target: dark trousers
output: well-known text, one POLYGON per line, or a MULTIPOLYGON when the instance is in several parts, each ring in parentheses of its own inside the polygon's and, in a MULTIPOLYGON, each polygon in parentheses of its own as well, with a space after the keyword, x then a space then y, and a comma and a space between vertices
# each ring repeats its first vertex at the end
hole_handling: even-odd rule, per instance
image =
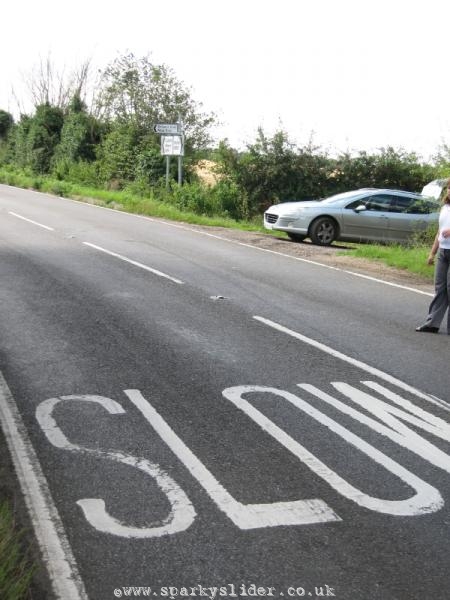
MULTIPOLYGON (((440 249, 438 255, 435 271, 435 295, 429 307, 429 313, 425 324, 434 327, 439 327, 449 306, 450 298, 450 250, 445 249, 440 249)), ((447 333, 450 334, 450 310, 447 315, 447 333)))

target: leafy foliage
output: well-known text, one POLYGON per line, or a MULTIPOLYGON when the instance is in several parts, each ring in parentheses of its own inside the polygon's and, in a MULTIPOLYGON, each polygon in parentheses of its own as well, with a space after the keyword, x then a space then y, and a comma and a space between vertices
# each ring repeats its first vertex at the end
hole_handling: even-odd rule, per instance
POLYGON ((23 116, 15 129, 13 133, 13 161, 22 167, 29 168, 36 173, 49 173, 53 155, 59 142, 64 120, 64 115, 62 110, 56 107, 53 107, 48 104, 44 104, 37 107, 34 117, 23 116))
POLYGON ((334 178, 338 191, 368 187, 403 189, 413 191, 420 191, 425 184, 434 178, 435 169, 429 165, 421 164, 418 157, 415 153, 408 153, 402 150, 396 150, 392 147, 383 148, 376 154, 370 154, 361 151, 356 157, 352 157, 347 153, 340 155, 335 164, 334 178))
MULTIPOLYGON (((204 147, 211 141, 207 130, 215 121, 214 115, 203 113, 200 104, 194 101, 188 88, 179 80, 167 65, 154 65, 148 56, 138 59, 132 53, 118 58, 107 67, 103 74, 97 99, 96 110, 104 119, 133 126, 144 135, 153 131, 153 125, 159 122, 177 122, 180 116, 183 122, 189 149, 204 147)), ((159 139, 155 134, 154 139, 158 144, 159 139)))
POLYGON ((0 140, 5 140, 9 132, 13 125, 14 121, 13 116, 8 112, 0 109, 0 140))
POLYGON ((437 178, 450 178, 450 144, 442 143, 434 159, 437 169, 437 178))
POLYGON ((139 147, 140 137, 138 128, 132 125, 122 124, 114 128, 104 139, 97 149, 97 156, 99 164, 99 176, 101 181, 110 185, 115 181, 118 188, 124 187, 125 182, 133 180, 135 171, 136 159, 139 147))
POLYGON ((420 163, 416 154, 390 148, 382 149, 376 154, 361 152, 355 157, 346 152, 333 159, 311 143, 300 149, 290 143, 286 133, 281 131, 269 139, 260 129, 255 143, 248 146, 247 151, 239 153, 231 148, 225 143, 221 144, 215 156, 219 163, 221 172, 229 181, 233 181, 248 199, 250 215, 260 213, 271 204, 289 200, 316 199, 344 191, 368 187, 403 189, 413 191, 420 191, 424 185, 435 177, 436 168, 430 165, 420 163))
POLYGON ((44 184, 42 175, 51 174, 53 189, 61 195, 67 193, 66 182, 134 193, 143 199, 151 197, 175 208, 206 216, 218 215, 235 219, 250 219, 261 214, 269 205, 288 200, 307 200, 362 187, 395 188, 418 191, 431 180, 450 176, 450 147, 443 145, 433 164, 423 164, 417 155, 389 147, 379 149, 377 153, 359 152, 356 156, 346 152, 333 157, 311 142, 301 147, 291 142, 285 130, 268 136, 260 128, 255 139, 242 151, 235 150, 224 140, 214 152, 210 148, 210 128, 215 122, 215 116, 204 112, 201 104, 194 100, 188 87, 178 79, 168 66, 154 64, 148 56, 141 58, 128 54, 115 59, 101 74, 92 106, 88 107, 82 99, 88 76, 88 63, 67 82, 54 71, 50 62, 42 63, 35 82, 31 82, 30 89, 36 102, 34 114, 21 116, 18 123, 14 123, 10 114, 0 109, 0 163, 24 169, 32 176, 36 188, 44 184), (186 136, 183 164, 185 185, 181 188, 173 183, 177 175, 176 160, 171 160, 169 173, 173 181, 166 190, 166 162, 160 151, 160 138, 153 130, 154 124, 175 122, 183 120, 186 136), (216 164, 217 173, 211 186, 202 183, 195 175, 195 162, 204 157, 216 164))
POLYGON ((5 600, 19 600, 27 597, 30 585, 35 569, 34 567, 30 565, 28 554, 23 552, 21 545, 22 542, 23 532, 18 532, 15 528, 14 520, 12 512, 9 506, 4 501, 0 503, 0 597, 5 600))
POLYGON ((326 167, 328 163, 327 157, 313 154, 309 149, 298 151, 289 141, 285 132, 278 132, 271 138, 267 138, 260 128, 256 142, 248 146, 247 151, 240 153, 234 150, 225 143, 221 144, 216 156, 220 166, 219 172, 229 181, 233 183, 247 199, 248 213, 252 215, 261 212, 271 204, 288 199, 303 199, 320 191, 326 180, 326 167))
POLYGON ((72 100, 64 117, 64 122, 61 131, 60 141, 54 152, 53 162, 56 163, 60 160, 76 161, 80 160, 89 161, 95 160, 96 155, 95 150, 96 146, 101 140, 102 126, 94 117, 88 114, 86 105, 81 100, 77 94, 72 100))

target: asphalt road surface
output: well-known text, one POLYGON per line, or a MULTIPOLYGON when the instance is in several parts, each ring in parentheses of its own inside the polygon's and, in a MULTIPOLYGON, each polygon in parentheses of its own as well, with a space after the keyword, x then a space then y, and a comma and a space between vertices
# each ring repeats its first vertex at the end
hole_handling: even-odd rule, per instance
POLYGON ((245 244, 189 226, 144 218, 38 193, 0 186, 0 419, 49 576, 48 598, 106 600, 119 597, 188 598, 337 598, 341 600, 445 600, 450 596, 450 471, 449 336, 418 334, 413 329, 424 317, 431 297, 422 291, 396 286, 245 244))

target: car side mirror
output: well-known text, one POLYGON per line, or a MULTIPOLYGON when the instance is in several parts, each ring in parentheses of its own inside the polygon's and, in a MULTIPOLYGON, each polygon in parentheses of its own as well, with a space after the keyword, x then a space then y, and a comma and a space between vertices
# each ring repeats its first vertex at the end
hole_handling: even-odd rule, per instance
POLYGON ((354 211, 358 213, 362 212, 366 210, 366 206, 362 204, 354 208, 354 211))

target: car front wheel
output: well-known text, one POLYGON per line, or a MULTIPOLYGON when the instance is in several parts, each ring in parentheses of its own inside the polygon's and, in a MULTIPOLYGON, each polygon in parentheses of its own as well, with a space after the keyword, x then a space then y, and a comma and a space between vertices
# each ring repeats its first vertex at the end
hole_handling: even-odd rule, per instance
POLYGON ((310 238, 313 243, 317 245, 329 245, 336 239, 338 232, 338 228, 336 222, 332 219, 328 217, 317 218, 311 225, 310 230, 310 238))

